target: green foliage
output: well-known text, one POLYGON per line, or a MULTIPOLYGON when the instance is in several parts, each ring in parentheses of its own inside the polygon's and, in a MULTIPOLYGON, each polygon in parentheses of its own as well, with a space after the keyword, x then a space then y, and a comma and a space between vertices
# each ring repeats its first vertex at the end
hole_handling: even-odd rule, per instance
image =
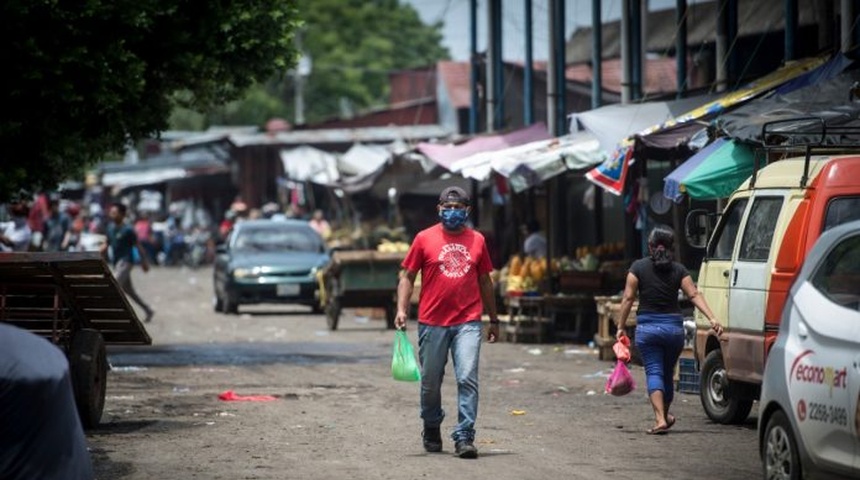
MULTIPOLYGON (((357 109, 387 104, 390 73, 394 70, 430 66, 439 60, 449 58, 448 52, 442 45, 441 23, 429 26, 422 23, 416 11, 410 5, 402 5, 396 0, 298 0, 298 7, 304 24, 299 35, 300 48, 312 58, 312 72, 305 82, 305 117, 309 123, 337 116, 340 110, 341 99, 346 99, 357 109)), ((268 93, 286 104, 279 115, 292 121, 294 113, 294 83, 291 71, 284 78, 270 81, 268 93)), ((264 124, 271 116, 248 117, 223 112, 209 116, 209 124, 264 124)), ((244 102, 259 103, 261 93, 254 88, 244 102)), ((266 109, 233 107, 241 111, 253 111, 260 114, 267 113, 266 109)))
POLYGON ((292 66, 296 59, 293 37, 297 24, 296 0, 224 0, 217 2, 175 0, 89 0, 81 2, 61 2, 57 0, 11 0, 0 3, 0 35, 3 70, 0 82, 0 198, 18 190, 54 186, 57 181, 110 152, 122 149, 130 140, 146 137, 165 129, 173 108, 178 105, 201 111, 240 97, 248 87, 292 66))
POLYGON ((299 4, 306 24, 302 34, 302 45, 313 61, 313 70, 307 81, 306 100, 308 121, 320 120, 338 114, 340 97, 348 98, 357 108, 387 104, 389 73, 393 70, 430 66, 439 60, 449 57, 447 50, 442 46, 441 23, 429 26, 423 24, 415 10, 410 6, 401 4, 396 0, 363 1, 359 0, 300 0, 299 4))
POLYGON ((278 97, 276 92, 272 92, 264 86, 257 84, 248 89, 243 99, 234 101, 213 110, 209 115, 209 121, 213 124, 223 125, 227 124, 246 125, 254 125, 266 120, 277 117, 283 118, 289 116, 283 100, 278 97))

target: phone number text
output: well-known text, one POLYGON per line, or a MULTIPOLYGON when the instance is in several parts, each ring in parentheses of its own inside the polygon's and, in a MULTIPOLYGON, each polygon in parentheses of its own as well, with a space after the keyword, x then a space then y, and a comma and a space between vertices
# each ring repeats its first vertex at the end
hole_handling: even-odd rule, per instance
POLYGON ((848 422, 848 414, 846 409, 841 407, 830 405, 811 402, 809 404, 809 413, 808 418, 811 420, 843 426, 847 426, 848 422))

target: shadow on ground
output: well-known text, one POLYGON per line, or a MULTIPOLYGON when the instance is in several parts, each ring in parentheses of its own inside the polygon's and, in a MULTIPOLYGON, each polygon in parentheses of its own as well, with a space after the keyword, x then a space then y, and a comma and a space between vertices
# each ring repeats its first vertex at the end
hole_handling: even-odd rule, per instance
POLYGON ((308 365, 334 363, 339 364, 374 363, 387 359, 390 354, 387 348, 379 345, 332 343, 246 343, 181 344, 139 347, 108 347, 109 360, 112 367, 170 367, 196 365, 260 365, 291 364, 308 365))

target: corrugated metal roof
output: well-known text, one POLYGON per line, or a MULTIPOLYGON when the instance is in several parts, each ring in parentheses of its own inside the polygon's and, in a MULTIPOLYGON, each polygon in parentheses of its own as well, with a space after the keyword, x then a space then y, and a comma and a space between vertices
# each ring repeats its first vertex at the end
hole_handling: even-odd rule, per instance
POLYGON ((168 168, 193 169, 201 168, 202 169, 213 167, 225 167, 225 163, 219 159, 212 153, 206 150, 194 150, 177 153, 167 153, 156 156, 143 159, 141 162, 133 164, 121 162, 105 162, 98 165, 97 170, 103 173, 134 172, 142 172, 153 170, 168 168))
POLYGON ((228 139, 233 145, 240 147, 258 145, 279 145, 322 144, 331 143, 335 144, 372 143, 392 142, 396 140, 411 141, 445 138, 452 134, 451 130, 439 125, 416 125, 409 126, 372 127, 345 129, 299 130, 269 134, 239 134, 229 135, 228 139))
MULTIPOLYGON (((738 1, 738 36, 746 36, 783 30, 785 23, 784 0, 738 1)), ((674 8, 650 12, 646 21, 647 37, 647 51, 662 53, 675 49, 677 30, 674 8)), ((707 2, 688 5, 687 25, 688 31, 688 45, 698 45, 715 41, 716 32, 717 2, 707 2)), ((591 62, 592 48, 592 27, 588 26, 575 30, 566 46, 566 64, 591 62)), ((620 20, 602 24, 602 38, 603 58, 620 58, 620 20)), ((819 24, 827 20, 816 18, 815 1, 800 1, 798 5, 798 26, 819 24)))

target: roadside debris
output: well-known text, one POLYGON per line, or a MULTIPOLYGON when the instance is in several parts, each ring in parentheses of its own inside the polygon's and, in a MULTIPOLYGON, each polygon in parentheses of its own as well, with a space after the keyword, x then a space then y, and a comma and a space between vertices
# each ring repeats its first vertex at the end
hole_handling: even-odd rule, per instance
POLYGON ((262 402, 275 401, 276 397, 269 395, 240 395, 236 394, 233 390, 227 390, 218 395, 219 400, 226 401, 239 401, 262 402))

